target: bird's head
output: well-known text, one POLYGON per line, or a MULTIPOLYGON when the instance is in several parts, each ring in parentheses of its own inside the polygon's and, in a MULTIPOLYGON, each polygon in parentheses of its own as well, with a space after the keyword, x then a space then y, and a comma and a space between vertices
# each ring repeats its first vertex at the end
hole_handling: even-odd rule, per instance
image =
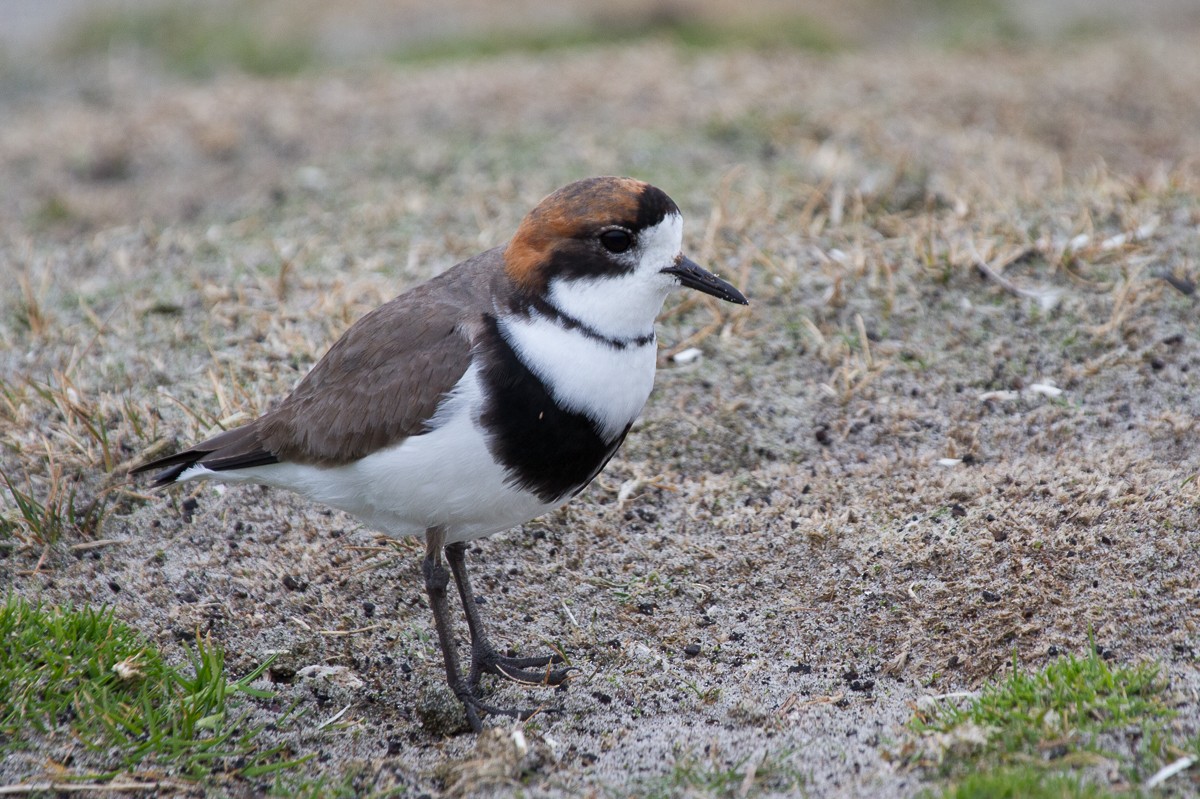
POLYGON ((504 252, 506 273, 522 291, 540 297, 596 330, 617 337, 636 337, 650 330, 668 291, 677 286, 689 287, 730 302, 749 304, 738 290, 685 257, 682 252, 682 217, 676 204, 658 187, 627 177, 597 177, 574 182, 545 197, 524 219, 504 252))

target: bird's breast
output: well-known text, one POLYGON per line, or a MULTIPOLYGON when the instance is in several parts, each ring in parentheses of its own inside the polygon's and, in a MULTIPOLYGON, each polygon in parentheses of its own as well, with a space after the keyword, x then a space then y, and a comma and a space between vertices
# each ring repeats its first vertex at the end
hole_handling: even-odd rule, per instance
POLYGON ((542 316, 503 318, 499 323, 500 332, 519 360, 546 388, 551 397, 563 409, 584 415, 593 421, 602 437, 610 441, 619 436, 639 415, 652 389, 655 375, 656 343, 652 336, 617 345, 542 316))
POLYGON ((493 455, 510 470, 514 482, 550 501, 572 494, 592 479, 610 458, 641 411, 653 385, 656 350, 654 338, 618 347, 543 318, 513 317, 491 321, 478 349, 486 397, 480 422, 489 436, 493 455))

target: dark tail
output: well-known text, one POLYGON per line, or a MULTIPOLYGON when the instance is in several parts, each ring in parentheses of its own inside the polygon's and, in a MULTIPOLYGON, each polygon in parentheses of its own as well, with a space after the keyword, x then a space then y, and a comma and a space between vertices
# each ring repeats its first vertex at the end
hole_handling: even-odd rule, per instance
POLYGON ((240 427, 221 433, 184 451, 148 462, 129 470, 132 475, 161 469, 153 478, 151 486, 157 488, 174 483, 181 474, 193 466, 199 465, 213 471, 231 470, 278 463, 279 459, 263 447, 259 438, 257 421, 240 427))

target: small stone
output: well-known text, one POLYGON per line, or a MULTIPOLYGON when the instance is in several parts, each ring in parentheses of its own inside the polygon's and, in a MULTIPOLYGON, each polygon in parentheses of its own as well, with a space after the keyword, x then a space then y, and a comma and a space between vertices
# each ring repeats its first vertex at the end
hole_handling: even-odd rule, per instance
POLYGON ((302 188, 315 193, 325 192, 329 185, 329 181, 327 176, 323 170, 317 166, 307 165, 296 170, 295 175, 296 181, 302 188))
POLYGON ((426 686, 419 693, 415 703, 415 709, 422 727, 426 733, 441 738, 469 730, 470 726, 463 706, 449 690, 440 687, 426 686))
POLYGON ((284 587, 291 591, 305 591, 308 586, 308 583, 291 574, 283 576, 282 581, 284 587))
POLYGON ((701 646, 696 643, 687 645, 684 649, 684 654, 690 658, 698 656, 701 652, 701 646))
POLYGON ((983 600, 990 603, 999 602, 1001 598, 1000 594, 994 592, 989 590, 984 590, 982 593, 983 600))
POLYGON ((363 681, 347 666, 329 666, 317 664, 303 667, 296 671, 296 677, 303 681, 311 682, 316 685, 343 689, 347 691, 356 691, 364 686, 363 681))
POLYGON ((286 684, 291 684, 295 681, 296 671, 290 664, 280 664, 277 662, 271 665, 267 671, 267 679, 273 683, 286 684))

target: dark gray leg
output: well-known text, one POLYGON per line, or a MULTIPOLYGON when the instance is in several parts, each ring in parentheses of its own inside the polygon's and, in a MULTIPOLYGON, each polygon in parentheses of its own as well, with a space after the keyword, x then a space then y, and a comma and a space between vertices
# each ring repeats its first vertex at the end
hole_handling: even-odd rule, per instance
POLYGON ((426 530, 426 553, 422 566, 426 590, 429 598, 439 642, 443 656, 448 685, 465 708, 467 719, 473 731, 478 732, 482 729, 479 712, 525 720, 532 716, 536 711, 498 708, 482 702, 476 694, 475 686, 464 680, 460 672, 457 651, 454 644, 448 611, 447 592, 450 576, 442 560, 441 554, 444 540, 444 530, 436 527, 426 530))
POLYGON ((550 669, 551 665, 565 662, 559 654, 536 657, 514 658, 500 655, 488 639, 471 587, 465 564, 465 544, 459 542, 445 546, 446 559, 454 578, 463 606, 471 638, 471 668, 466 682, 472 689, 476 689, 481 675, 485 673, 502 676, 522 684, 558 686, 565 682, 571 669, 550 669))

